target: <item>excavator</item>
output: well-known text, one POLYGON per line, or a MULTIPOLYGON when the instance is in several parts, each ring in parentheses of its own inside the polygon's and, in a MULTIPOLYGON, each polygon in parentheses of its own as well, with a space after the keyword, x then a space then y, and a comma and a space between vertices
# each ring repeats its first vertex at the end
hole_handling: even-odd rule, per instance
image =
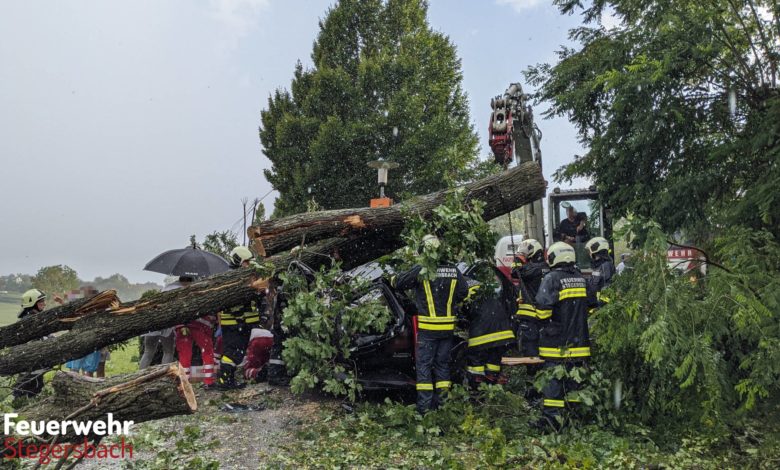
MULTIPOLYGON (((497 267, 508 276, 516 251, 517 244, 524 239, 531 238, 546 242, 546 246, 563 239, 559 229, 561 222, 572 212, 575 220, 585 222, 587 235, 579 236, 573 241, 577 255, 577 264, 586 275, 591 272, 590 259, 585 249, 586 240, 593 236, 601 236, 612 242, 612 227, 610 215, 601 202, 595 186, 583 189, 562 190, 556 187, 547 197, 547 228, 545 232, 545 223, 543 199, 539 199, 521 208, 521 226, 515 229, 510 222, 510 236, 504 237, 497 243, 496 250, 497 267)), ((533 161, 542 166, 542 156, 541 147, 542 133, 534 121, 533 111, 530 104, 531 96, 524 93, 520 83, 511 83, 503 94, 491 99, 491 111, 488 129, 490 146, 496 163, 506 169, 515 161, 519 163, 533 161)))

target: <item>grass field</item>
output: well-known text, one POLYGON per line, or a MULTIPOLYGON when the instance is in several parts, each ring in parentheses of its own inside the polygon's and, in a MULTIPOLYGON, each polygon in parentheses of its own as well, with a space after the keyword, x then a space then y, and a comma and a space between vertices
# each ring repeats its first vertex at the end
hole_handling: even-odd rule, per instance
POLYGON ((138 370, 139 355, 138 340, 134 337, 120 348, 111 352, 111 356, 106 365, 106 376, 109 376, 133 372, 138 370))
POLYGON ((21 309, 20 305, 21 295, 20 293, 9 293, 7 294, 0 294, 0 326, 9 324, 15 322, 17 318, 17 316, 21 309))

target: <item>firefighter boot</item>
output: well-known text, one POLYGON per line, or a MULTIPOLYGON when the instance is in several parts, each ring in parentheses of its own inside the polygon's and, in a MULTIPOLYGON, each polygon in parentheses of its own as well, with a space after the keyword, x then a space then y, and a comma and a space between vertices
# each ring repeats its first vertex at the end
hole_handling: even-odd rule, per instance
POLYGON ((235 372, 236 368, 234 365, 222 363, 220 366, 219 374, 217 380, 217 388, 220 390, 233 390, 243 388, 244 384, 240 384, 236 382, 235 376, 235 372))
POLYGON ((271 359, 266 367, 267 367, 267 377, 269 385, 282 386, 288 386, 290 381, 286 368, 282 360, 276 359, 271 359))

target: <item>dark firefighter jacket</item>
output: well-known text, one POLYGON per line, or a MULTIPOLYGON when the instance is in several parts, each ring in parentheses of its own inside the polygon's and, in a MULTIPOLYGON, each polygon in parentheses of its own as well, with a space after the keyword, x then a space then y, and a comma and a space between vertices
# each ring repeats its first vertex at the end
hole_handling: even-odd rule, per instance
POLYGON ((567 358, 586 358, 590 356, 590 342, 587 319, 589 307, 595 306, 595 298, 588 294, 587 281, 575 266, 554 269, 543 278, 536 298, 540 328, 539 352, 541 357, 547 360, 561 360, 567 358))
POLYGON ((240 324, 248 324, 250 325, 260 323, 260 312, 263 312, 265 308, 265 295, 258 295, 256 298, 239 305, 234 306, 219 313, 219 322, 221 326, 234 326, 240 324))
POLYGON ((598 306, 602 306, 610 301, 609 299, 601 294, 602 290, 610 285, 615 272, 615 267, 609 255, 600 255, 592 262, 593 270, 592 274, 588 282, 588 289, 597 296, 598 306))
POLYGON ((534 319, 538 317, 537 310, 535 306, 535 300, 539 287, 544 276, 550 271, 546 262, 542 261, 531 261, 523 265, 515 268, 512 270, 512 277, 519 279, 521 281, 517 303, 517 308, 515 312, 520 320, 527 319, 534 319))
POLYGON ((465 277, 453 264, 443 264, 438 266, 433 280, 423 280, 420 276, 421 266, 416 266, 407 272, 401 273, 391 278, 391 286, 400 290, 414 289, 415 304, 418 310, 418 330, 427 331, 436 336, 446 336, 453 333, 455 327, 458 305, 469 295, 465 277))
POLYGON ((469 279, 469 297, 464 306, 464 310, 469 322, 469 332, 468 347, 475 350, 486 349, 513 343, 515 338, 511 322, 511 316, 514 310, 514 302, 513 295, 504 293, 502 289, 497 292, 484 292, 484 287, 476 281, 469 279))

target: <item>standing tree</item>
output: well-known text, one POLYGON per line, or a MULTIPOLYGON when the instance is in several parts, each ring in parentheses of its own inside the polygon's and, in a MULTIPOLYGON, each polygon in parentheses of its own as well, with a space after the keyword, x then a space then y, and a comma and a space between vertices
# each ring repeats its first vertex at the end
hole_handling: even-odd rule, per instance
POLYGON ((32 279, 32 286, 48 294, 63 293, 75 289, 79 287, 80 281, 75 270, 65 265, 54 265, 40 268, 36 275, 32 279))
POLYGON ((204 238, 203 247, 204 250, 218 255, 226 259, 228 259, 231 250, 238 245, 238 238, 237 234, 229 230, 223 231, 215 231, 204 238))
MULTIPOLYGON (((553 103, 548 115, 568 115, 578 128, 581 139, 590 151, 557 173, 563 179, 581 176, 594 178, 607 204, 620 216, 632 214, 657 220, 668 233, 682 228, 707 238, 719 226, 734 224, 770 231, 777 238, 780 232, 780 136, 780 91, 777 87, 780 31, 780 8, 774 0, 714 0, 707 2, 680 0, 665 2, 614 0, 598 0, 583 10, 585 25, 571 31, 571 37, 582 44, 578 49, 563 48, 559 63, 531 68, 528 75, 533 84, 541 85, 541 98, 553 103), (601 17, 611 12, 617 25, 608 29, 600 25, 601 17)), ((583 3, 578 0, 555 0, 564 13, 576 12, 583 3)))
MULTIPOLYGON (((680 417, 698 418, 697 428, 744 422, 747 411, 765 421, 764 401, 776 408, 780 394, 780 193, 780 93, 777 82, 780 33, 780 8, 775 0, 673 0, 661 2, 645 0, 595 0, 583 8, 585 24, 570 33, 582 46, 561 51, 558 64, 533 67, 528 74, 533 84, 541 85, 541 98, 553 103, 549 114, 570 116, 589 152, 558 172, 558 178, 593 177, 605 201, 617 216, 636 215, 626 226, 646 242, 629 271, 617 277, 608 296, 614 300, 599 311, 595 331, 599 367, 624 385, 630 404, 624 408, 659 426, 684 422, 680 417), (671 275, 667 262, 668 234, 680 230, 705 247, 706 281, 690 282, 697 269, 684 276, 671 275), (615 27, 605 28, 600 24, 604 14, 612 14, 615 27), (658 223, 633 223, 651 218, 658 223), (664 413, 674 418, 664 422, 664 413)), ((578 10, 585 3, 578 0, 555 0, 565 14, 578 10)))
POLYGON ((381 158, 399 163, 401 168, 393 171, 388 190, 391 195, 427 193, 445 187, 450 182, 464 180, 476 158, 478 140, 469 122, 467 98, 461 87, 461 66, 455 47, 445 35, 432 30, 426 19, 428 3, 423 0, 341 0, 328 10, 312 51, 313 68, 307 70, 299 63, 296 67, 290 90, 277 90, 261 115, 260 140, 273 167, 264 174, 280 194, 275 206, 275 216, 304 212, 313 199, 323 209, 365 206, 370 198, 376 196, 376 174, 366 163, 381 158))

